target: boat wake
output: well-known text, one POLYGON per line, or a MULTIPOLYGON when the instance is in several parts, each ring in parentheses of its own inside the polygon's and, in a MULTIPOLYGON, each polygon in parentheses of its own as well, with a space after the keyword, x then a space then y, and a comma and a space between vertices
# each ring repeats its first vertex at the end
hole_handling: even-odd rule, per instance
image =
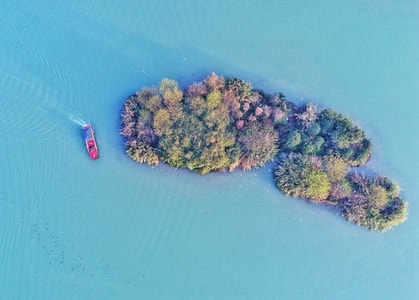
POLYGON ((69 115, 68 116, 71 121, 81 126, 84 126, 88 124, 88 122, 84 121, 80 116, 73 114, 69 113, 69 115))

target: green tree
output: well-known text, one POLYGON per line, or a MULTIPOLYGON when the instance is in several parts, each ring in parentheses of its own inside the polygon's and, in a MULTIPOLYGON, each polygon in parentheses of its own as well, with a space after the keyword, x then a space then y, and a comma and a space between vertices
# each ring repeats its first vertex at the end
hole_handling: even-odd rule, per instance
POLYGON ((278 157, 278 164, 274 170, 274 180, 278 188, 286 195, 290 195, 296 197, 302 197, 304 192, 304 181, 308 176, 311 172, 313 168, 312 163, 309 156, 296 153, 290 153, 286 154, 284 153, 278 157))
POLYGON ((303 180, 302 184, 304 187, 303 197, 317 202, 324 200, 328 197, 331 186, 331 184, 326 173, 319 169, 318 170, 314 170, 309 173, 307 177, 303 180))

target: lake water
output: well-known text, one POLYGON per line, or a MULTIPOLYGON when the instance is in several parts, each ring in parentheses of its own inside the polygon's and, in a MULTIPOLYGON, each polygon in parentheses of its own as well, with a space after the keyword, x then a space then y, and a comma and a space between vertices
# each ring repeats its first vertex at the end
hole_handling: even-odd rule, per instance
POLYGON ((0 150, 0 299, 415 299, 419 293, 419 207, 417 203, 419 184, 417 150, 419 146, 419 5, 417 1, 264 1, 40 1, 2 1, 0 13, 0 150), (409 220, 385 234, 371 232, 346 222, 335 211, 296 199, 284 197, 274 186, 269 166, 256 171, 213 174, 202 176, 162 165, 154 168, 137 164, 125 156, 122 138, 118 135, 120 108, 125 98, 141 87, 155 85, 164 77, 175 78, 183 86, 202 79, 213 71, 226 76, 236 76, 252 82, 254 86, 271 92, 282 91, 294 102, 312 101, 349 115, 365 129, 375 146, 369 168, 397 180, 403 189, 402 195, 409 203, 409 220), (80 120, 92 122, 96 129, 101 158, 96 162, 90 161, 83 145, 80 120))

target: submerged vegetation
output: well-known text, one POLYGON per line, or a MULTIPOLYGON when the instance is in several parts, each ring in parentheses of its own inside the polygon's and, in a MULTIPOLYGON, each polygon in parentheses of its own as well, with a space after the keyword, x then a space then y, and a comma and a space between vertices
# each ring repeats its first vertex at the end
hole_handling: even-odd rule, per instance
POLYGON ((251 84, 237 78, 225 78, 212 73, 203 81, 197 82, 182 90, 175 80, 164 78, 158 88, 144 88, 125 100, 122 111, 121 133, 126 139, 126 151, 131 158, 141 163, 156 165, 161 161, 177 168, 184 168, 203 174, 220 170, 233 171, 237 167, 247 170, 257 168, 271 161, 276 160, 273 176, 277 186, 284 194, 336 207, 346 220, 376 231, 385 231, 403 222, 407 215, 407 204, 400 196, 399 186, 387 177, 376 175, 367 175, 354 170, 368 161, 372 151, 371 141, 367 139, 364 131, 349 118, 331 109, 323 109, 311 103, 299 107, 288 101, 282 93, 272 95, 252 88, 251 84))

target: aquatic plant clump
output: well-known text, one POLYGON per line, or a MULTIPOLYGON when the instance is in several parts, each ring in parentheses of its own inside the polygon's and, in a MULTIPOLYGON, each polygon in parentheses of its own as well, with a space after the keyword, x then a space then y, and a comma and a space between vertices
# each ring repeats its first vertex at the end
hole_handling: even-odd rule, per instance
POLYGON ((176 168, 185 168, 201 174, 222 170, 232 171, 237 167, 248 170, 260 167, 273 160, 277 161, 273 173, 275 183, 283 194, 335 207, 340 210, 342 216, 349 221, 373 230, 385 231, 403 222, 407 216, 407 203, 399 196, 400 190, 396 183, 384 176, 367 176, 350 169, 366 164, 371 156, 372 144, 362 129, 349 118, 331 109, 324 109, 312 103, 299 107, 288 101, 282 93, 271 94, 253 88, 251 84, 238 78, 225 78, 213 73, 202 81, 194 83, 182 90, 175 80, 164 78, 157 88, 143 88, 124 101, 121 117, 121 134, 125 139, 126 152, 134 161, 155 165, 164 162, 176 168))

